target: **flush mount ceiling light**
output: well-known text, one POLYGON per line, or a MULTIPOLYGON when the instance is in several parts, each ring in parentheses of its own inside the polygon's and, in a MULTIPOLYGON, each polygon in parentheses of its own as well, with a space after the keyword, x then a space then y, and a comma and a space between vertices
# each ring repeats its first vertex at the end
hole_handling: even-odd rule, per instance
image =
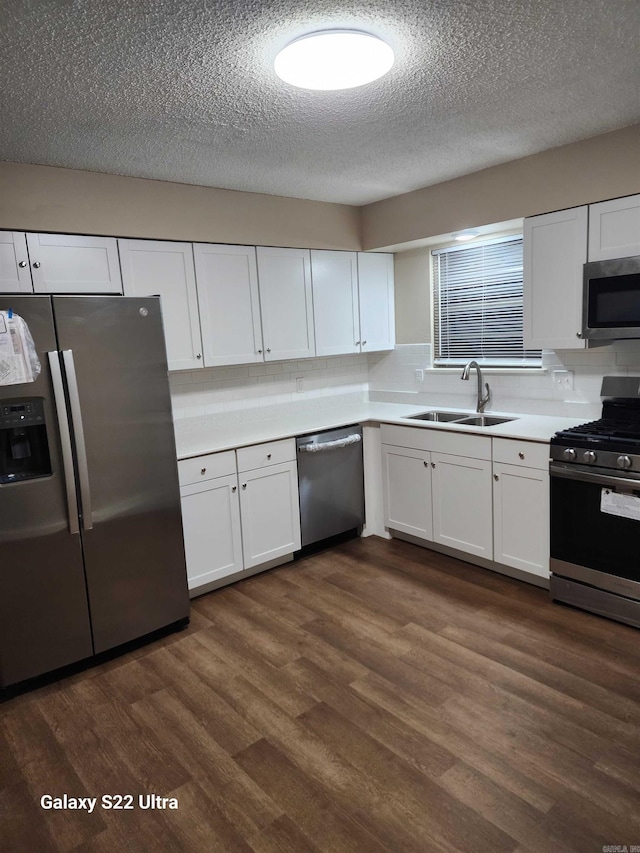
POLYGON ((453 234, 454 240, 462 242, 471 240, 479 236, 480 231, 473 229, 469 229, 453 234))
POLYGON ((375 36, 363 32, 346 30, 327 30, 306 35, 294 40, 277 55, 274 64, 276 74, 284 81, 296 87, 317 90, 337 90, 358 87, 377 79, 387 73, 394 63, 394 55, 390 46, 375 36))

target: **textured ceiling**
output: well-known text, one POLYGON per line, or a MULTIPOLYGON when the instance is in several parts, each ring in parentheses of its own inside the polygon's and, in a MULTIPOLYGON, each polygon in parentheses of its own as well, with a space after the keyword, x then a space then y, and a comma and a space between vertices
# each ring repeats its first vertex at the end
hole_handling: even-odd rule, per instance
POLYGON ((243 0, 2 0, 0 7, 0 160, 59 166, 225 188, 356 204, 381 199, 623 126, 640 120, 640 0, 243 0), (324 27, 360 28, 386 38, 396 53, 396 65, 385 78, 352 91, 317 93, 294 89, 274 77, 272 58, 292 37, 324 27))

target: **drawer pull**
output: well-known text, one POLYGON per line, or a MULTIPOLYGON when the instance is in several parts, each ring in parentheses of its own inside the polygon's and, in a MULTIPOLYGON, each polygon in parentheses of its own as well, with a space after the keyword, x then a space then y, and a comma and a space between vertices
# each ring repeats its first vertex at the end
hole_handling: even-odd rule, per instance
POLYGON ((271 460, 270 459, 272 458, 272 454, 270 453, 267 454, 267 459, 271 460))
POLYGON ((525 458, 525 454, 523 452, 519 452, 518 455, 519 459, 524 460, 525 458))
POLYGON ((204 475, 206 472, 206 467, 202 467, 204 468, 201 468, 201 475, 204 475))
POLYGON ((242 489, 245 490, 247 487, 247 483, 243 483, 242 485, 242 489))

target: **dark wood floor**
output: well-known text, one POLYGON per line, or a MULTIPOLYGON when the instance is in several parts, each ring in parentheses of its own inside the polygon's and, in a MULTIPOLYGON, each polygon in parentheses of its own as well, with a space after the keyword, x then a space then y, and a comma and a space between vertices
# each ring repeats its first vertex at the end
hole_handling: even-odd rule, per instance
POLYGON ((14 853, 57 851, 253 851, 257 853, 459 851, 532 851, 601 851, 604 845, 640 845, 640 632, 548 601, 547 592, 404 543, 371 538, 350 542, 196 599, 189 628, 111 662, 0 704, 0 849, 14 853), (42 810, 41 795, 99 798, 94 812, 42 810), (178 799, 178 810, 138 808, 138 795, 149 792, 178 799), (133 794, 136 808, 109 812, 99 807, 102 794, 133 794))

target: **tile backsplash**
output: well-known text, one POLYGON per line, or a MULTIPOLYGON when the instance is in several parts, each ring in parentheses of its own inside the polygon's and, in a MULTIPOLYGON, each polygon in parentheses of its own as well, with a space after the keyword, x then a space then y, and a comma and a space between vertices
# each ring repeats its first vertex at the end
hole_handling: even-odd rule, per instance
MULTIPOLYGON (((366 354, 185 371, 169 374, 174 417, 180 419, 213 414, 233 413, 247 420, 259 420, 279 405, 293 403, 316 410, 331 408, 346 402, 398 402, 474 409, 477 388, 475 372, 467 383, 460 381, 460 370, 433 370, 430 344, 406 344, 397 346, 393 352, 366 354), (422 382, 416 380, 416 370, 424 370, 422 382)), ((588 419, 600 416, 600 389, 603 375, 640 375, 640 341, 621 341, 612 346, 580 351, 543 351, 543 370, 485 373, 493 394, 488 410, 566 416, 588 419)))
POLYGON ((214 414, 241 412, 244 419, 258 420, 264 417, 265 410, 287 403, 306 404, 317 409, 331 408, 341 402, 362 402, 368 400, 368 356, 352 355, 228 367, 205 368, 193 371, 183 371, 169 374, 174 418, 179 419, 214 414))
MULTIPOLYGON (((488 410, 574 417, 595 418, 600 416, 601 406, 600 390, 603 375, 640 375, 640 341, 621 341, 609 346, 585 350, 543 351, 543 370, 508 372, 485 371, 485 381, 490 384, 492 397, 488 410)), ((369 392, 371 401, 404 402, 452 407, 475 408, 477 386, 474 371, 467 383, 460 380, 460 370, 432 369, 431 344, 397 345, 395 352, 369 355, 369 392), (416 370, 425 370, 423 381, 416 381, 416 370)))

